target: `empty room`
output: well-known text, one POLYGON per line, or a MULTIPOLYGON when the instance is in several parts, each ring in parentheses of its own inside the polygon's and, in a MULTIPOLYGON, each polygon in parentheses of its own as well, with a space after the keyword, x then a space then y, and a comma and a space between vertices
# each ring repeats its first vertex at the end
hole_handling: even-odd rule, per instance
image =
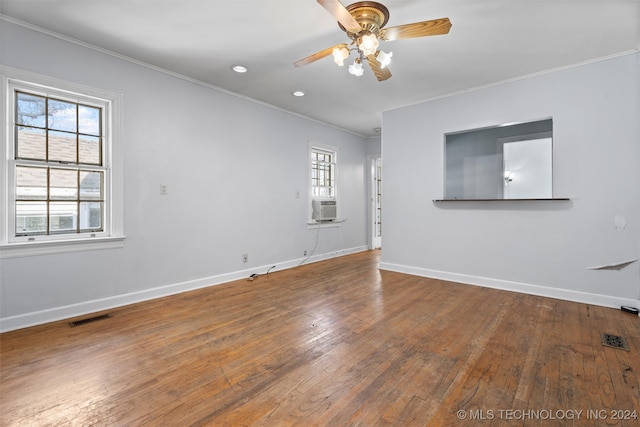
POLYGON ((533 0, 343 2, 336 0, 0 0, 0 425, 451 426, 519 425, 636 426, 640 415, 640 0, 533 0))

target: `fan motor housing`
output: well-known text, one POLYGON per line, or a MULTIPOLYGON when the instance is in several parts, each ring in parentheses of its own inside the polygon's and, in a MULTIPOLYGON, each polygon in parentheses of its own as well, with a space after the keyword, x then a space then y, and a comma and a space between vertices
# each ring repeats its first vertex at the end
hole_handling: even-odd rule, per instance
MULTIPOLYGON (((389 12, 385 5, 371 1, 361 1, 352 4, 346 7, 349 12, 360 25, 362 30, 377 34, 381 28, 385 26, 389 18, 389 12)), ((339 27, 348 34, 349 37, 352 38, 358 35, 347 31, 342 24, 338 23, 339 27)))

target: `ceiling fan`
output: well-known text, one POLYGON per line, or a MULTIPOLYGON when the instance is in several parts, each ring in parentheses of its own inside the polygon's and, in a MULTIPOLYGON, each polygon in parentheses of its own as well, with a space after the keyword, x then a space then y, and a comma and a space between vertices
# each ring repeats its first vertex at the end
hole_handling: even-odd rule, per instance
POLYGON ((384 5, 371 1, 360 1, 345 7, 339 0, 316 0, 323 7, 337 19, 339 27, 346 33, 351 42, 343 43, 324 49, 294 63, 295 67, 302 67, 332 54, 337 65, 343 66, 351 51, 355 51, 357 55, 353 64, 349 66, 349 72, 354 75, 359 76, 363 74, 362 64, 365 58, 378 80, 383 82, 392 76, 387 66, 391 60, 392 52, 386 53, 378 49, 380 40, 387 41, 435 35, 447 34, 452 26, 449 18, 444 18, 418 22, 388 28, 384 28, 389 18, 389 11, 384 5))

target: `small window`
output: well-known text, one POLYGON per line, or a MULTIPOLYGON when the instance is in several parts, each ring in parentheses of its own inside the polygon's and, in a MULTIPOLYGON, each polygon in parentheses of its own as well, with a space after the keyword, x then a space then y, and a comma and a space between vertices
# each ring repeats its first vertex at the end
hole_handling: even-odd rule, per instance
POLYGON ((334 199, 336 194, 336 152, 316 147, 311 147, 311 194, 313 199, 334 199))

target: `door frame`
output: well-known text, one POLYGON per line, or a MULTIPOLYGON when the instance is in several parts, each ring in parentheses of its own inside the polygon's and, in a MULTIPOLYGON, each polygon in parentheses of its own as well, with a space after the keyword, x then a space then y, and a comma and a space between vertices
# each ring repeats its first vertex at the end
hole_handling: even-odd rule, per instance
POLYGON ((368 221, 368 246, 370 250, 381 248, 381 241, 382 237, 376 237, 376 212, 377 208, 376 197, 377 196, 376 189, 376 169, 378 162, 382 167, 382 156, 378 154, 368 156, 369 174, 369 186, 368 194, 369 198, 368 221))

